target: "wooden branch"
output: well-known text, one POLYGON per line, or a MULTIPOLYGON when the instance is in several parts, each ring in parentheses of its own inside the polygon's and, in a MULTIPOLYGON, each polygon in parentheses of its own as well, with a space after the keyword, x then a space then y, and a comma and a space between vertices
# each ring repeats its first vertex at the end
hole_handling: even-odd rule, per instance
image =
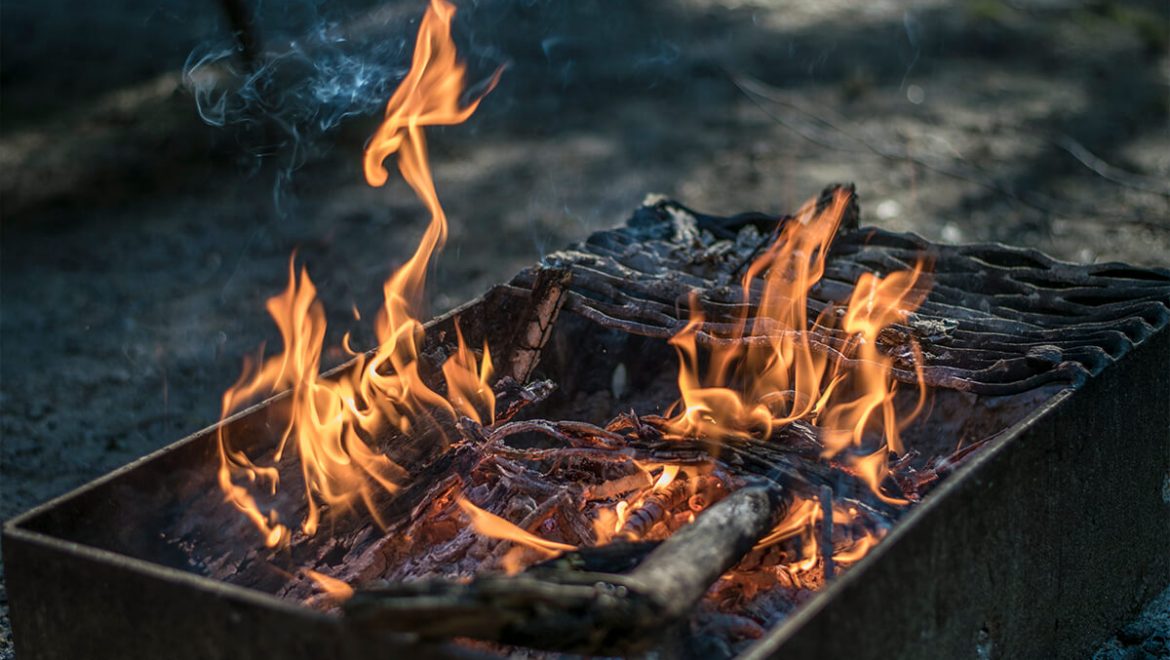
POLYGON ((691 524, 683 527, 648 556, 631 575, 643 588, 645 593, 660 610, 656 625, 662 625, 686 615, 712 584, 743 557, 772 527, 774 522, 786 514, 788 506, 778 487, 750 486, 737 491, 705 511, 691 524))
POLYGON ((740 489, 705 511, 696 520, 653 549, 630 574, 582 572, 546 564, 530 573, 514 577, 485 576, 465 585, 437 579, 360 589, 345 605, 345 615, 358 624, 378 629, 414 633, 426 638, 468 637, 535 648, 593 654, 635 651, 649 647, 670 624, 687 616, 713 583, 740 560, 787 510, 788 502, 777 487, 751 486, 740 489))
POLYGON ((496 393, 496 414, 495 425, 499 426, 505 424, 518 414, 523 408, 542 402, 556 390, 556 384, 550 380, 544 380, 532 382, 518 381, 506 376, 497 381, 493 388, 496 393))
POLYGON ((586 546, 572 552, 568 552, 530 567, 525 574, 530 576, 551 575, 555 576, 565 572, 579 572, 621 574, 630 572, 645 559, 647 555, 661 545, 662 541, 639 541, 631 542, 618 540, 599 546, 586 546))
POLYGON ((822 514, 822 522, 820 528, 819 548, 821 553, 825 580, 832 579, 836 573, 833 559, 834 549, 834 527, 832 501, 833 493, 831 488, 827 485, 822 485, 819 490, 819 502, 822 514))

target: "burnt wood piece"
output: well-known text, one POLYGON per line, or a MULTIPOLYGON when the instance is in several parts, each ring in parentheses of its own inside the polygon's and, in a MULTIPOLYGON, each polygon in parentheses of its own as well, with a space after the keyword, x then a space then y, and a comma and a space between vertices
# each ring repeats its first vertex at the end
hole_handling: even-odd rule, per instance
MULTIPOLYGON (((502 424, 511 420, 525 408, 543 401, 551 395, 556 389, 556 384, 552 380, 524 381, 517 381, 507 376, 494 383, 493 388, 496 398, 496 424, 502 424)), ((460 435, 466 438, 467 431, 461 428, 460 435)), ((471 420, 460 420, 464 423, 471 420)))
POLYGON ((834 527, 832 501, 832 489, 824 485, 819 488, 819 503, 821 508, 822 520, 819 530, 820 534, 818 545, 820 551, 824 574, 826 580, 834 578, 835 570, 833 557, 834 551, 834 527))
POLYGON ((571 280, 571 271, 559 268, 538 268, 535 275, 526 314, 520 319, 521 323, 514 333, 515 341, 510 357, 508 374, 518 383, 526 383, 540 359, 541 353, 550 337, 561 308, 564 304, 566 290, 571 280))
POLYGON ((623 416, 606 430, 584 422, 554 422, 546 420, 524 420, 501 425, 487 433, 485 451, 493 456, 522 461, 548 461, 567 460, 573 457, 587 457, 600 462, 632 459, 643 462, 688 465, 716 465, 727 474, 739 478, 759 478, 811 498, 818 498, 821 486, 829 486, 837 496, 857 500, 891 520, 897 517, 899 509, 875 497, 863 481, 820 458, 822 447, 817 439, 815 428, 802 421, 795 421, 775 429, 771 437, 762 439, 728 439, 718 442, 670 437, 662 430, 666 421, 654 416, 623 416), (511 436, 533 433, 543 435, 562 446, 543 448, 517 448, 509 446, 506 441, 511 436))
MULTIPOLYGON (((879 347, 895 359, 894 378, 915 383, 915 360, 909 340, 921 345, 924 377, 928 385, 988 395, 1014 394, 1050 384, 1078 385, 1110 365, 1170 320, 1170 270, 1136 268, 1120 264, 1078 265, 1058 262, 1036 251, 996 245, 937 246, 916 235, 857 227, 856 197, 852 198, 827 261, 824 277, 810 293, 809 318, 848 301, 855 281, 864 272, 886 273, 909 269, 923 256, 930 262, 929 294, 919 310, 884 332, 879 347)), ((632 334, 667 339, 683 328, 689 315, 688 296, 696 291, 707 319, 696 338, 707 345, 724 343, 737 318, 747 316, 752 331, 742 341, 763 345, 777 332, 792 332, 754 316, 764 282, 754 281, 746 297, 739 283, 743 264, 756 256, 790 217, 751 213, 723 218, 698 213, 669 200, 655 199, 634 213, 625 227, 596 233, 583 243, 545 257, 542 268, 562 268, 573 273, 564 308, 602 326, 632 334)), ((813 348, 839 357, 848 337, 840 331, 817 327, 811 332, 813 348)), ((522 271, 503 292, 528 296, 537 270, 522 271)), ((820 199, 829 199, 837 188, 829 188, 820 199)))
POLYGON ((425 638, 467 637, 535 648, 596 654, 633 651, 653 645, 670 624, 685 617, 716 580, 739 561, 788 509, 787 501, 778 487, 755 485, 740 489, 706 511, 657 547, 629 574, 544 570, 510 578, 482 577, 466 584, 431 580, 361 589, 343 606, 347 617, 362 627, 413 633, 425 638))
POLYGON ((774 524, 786 515, 789 501, 781 488, 772 484, 767 486, 749 486, 734 492, 699 515, 693 523, 680 529, 649 555, 630 575, 638 582, 645 585, 645 593, 651 596, 665 617, 660 623, 681 618, 719 577, 737 563, 774 524))
POLYGON ((528 575, 537 576, 546 572, 554 576, 567 571, 598 573, 628 573, 644 560, 646 556, 660 545, 662 541, 615 541, 604 545, 582 547, 575 551, 568 552, 530 567, 524 572, 528 575))

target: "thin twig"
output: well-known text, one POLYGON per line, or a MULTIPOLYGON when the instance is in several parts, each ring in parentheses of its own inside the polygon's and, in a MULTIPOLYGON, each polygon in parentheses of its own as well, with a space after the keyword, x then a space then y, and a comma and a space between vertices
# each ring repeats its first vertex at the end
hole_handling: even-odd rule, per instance
POLYGON ((1113 183, 1139 191, 1170 197, 1170 185, 1165 180, 1131 173, 1116 167, 1106 162, 1092 153, 1081 144, 1068 135, 1063 135, 1055 141, 1055 145, 1066 151, 1092 172, 1113 183))
POLYGON ((825 581, 831 580, 835 574, 835 570, 833 558, 834 549, 833 542, 833 510, 832 506, 833 490, 827 485, 822 485, 819 490, 819 502, 822 514, 822 522, 820 528, 820 536, 819 543, 822 556, 825 581))

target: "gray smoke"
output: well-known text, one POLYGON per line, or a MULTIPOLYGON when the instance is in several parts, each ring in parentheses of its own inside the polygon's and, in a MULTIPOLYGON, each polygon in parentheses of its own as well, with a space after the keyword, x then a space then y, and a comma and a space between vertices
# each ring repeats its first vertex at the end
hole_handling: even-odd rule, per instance
POLYGON ((383 108, 391 92, 408 70, 410 42, 407 38, 380 38, 376 40, 350 40, 337 23, 322 24, 299 38, 270 46, 250 63, 244 62, 236 44, 223 42, 201 46, 189 55, 183 70, 184 87, 193 95, 200 118, 211 126, 233 130, 243 151, 253 157, 256 168, 271 162, 276 168, 274 198, 278 210, 284 211, 290 181, 297 170, 329 143, 322 139, 349 118, 375 115, 383 108))
MULTIPOLYGON (((268 13, 257 18, 263 50, 250 65, 244 62, 237 44, 228 36, 192 51, 184 68, 184 81, 204 122, 231 131, 257 171, 261 166, 276 168, 275 202, 279 211, 286 211, 290 181, 299 168, 329 145, 326 136, 351 118, 377 115, 408 69, 416 31, 427 2, 386 3, 348 0, 337 5, 314 0, 292 0, 276 12, 274 4, 260 4, 268 13), (286 7, 296 7, 295 26, 289 27, 286 7), (299 35, 280 40, 278 33, 299 35)), ((485 112, 496 116, 495 126, 510 116, 531 117, 531 106, 512 113, 515 103, 537 104, 548 111, 539 116, 546 130, 555 130, 562 106, 582 113, 587 105, 604 107, 608 97, 641 93, 672 80, 685 80, 689 72, 681 45, 670 37, 672 13, 655 11, 656 3, 640 1, 615 6, 607 2, 542 0, 459 0, 453 32, 462 58, 469 64, 470 97, 495 68, 506 63, 509 71, 485 112)))

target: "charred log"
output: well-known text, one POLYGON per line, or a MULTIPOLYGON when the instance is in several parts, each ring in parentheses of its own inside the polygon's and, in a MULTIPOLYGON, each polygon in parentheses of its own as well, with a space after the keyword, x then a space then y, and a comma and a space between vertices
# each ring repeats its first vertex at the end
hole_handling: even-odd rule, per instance
POLYGON ((346 616, 359 624, 380 629, 414 633, 425 638, 465 637, 545 649, 586 653, 629 652, 653 643, 664 628, 686 616, 711 585, 740 560, 787 510, 787 498, 775 486, 749 486, 733 493, 651 551, 630 574, 584 572, 545 567, 514 578, 482 577, 466 584, 434 580, 369 588, 358 591, 345 606, 346 616))
POLYGON ((514 334, 516 338, 511 354, 508 373, 516 382, 523 383, 527 381, 538 363, 542 352, 552 333, 553 328, 565 300, 565 293, 573 275, 570 271, 559 268, 539 268, 536 273, 531 291, 527 314, 521 318, 521 325, 514 334))

